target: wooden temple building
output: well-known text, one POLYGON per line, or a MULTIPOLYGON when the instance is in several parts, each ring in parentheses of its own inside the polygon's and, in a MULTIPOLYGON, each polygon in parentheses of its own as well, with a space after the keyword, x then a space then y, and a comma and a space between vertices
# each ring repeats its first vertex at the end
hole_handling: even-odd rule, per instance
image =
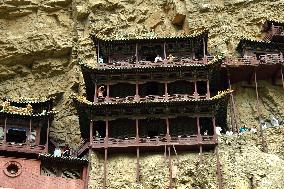
MULTIPOLYGON (((165 151, 170 156, 172 147, 179 151, 198 150, 202 155, 202 150, 214 149, 218 143, 216 133, 216 125, 226 128, 227 103, 230 91, 218 91, 218 84, 216 79, 221 68, 222 58, 208 58, 207 53, 207 32, 193 36, 165 38, 150 38, 115 40, 107 40, 96 37, 93 38, 96 45, 98 63, 93 66, 80 62, 86 86, 86 97, 74 96, 75 103, 79 114, 82 138, 87 142, 81 148, 78 155, 82 156, 91 150, 104 153, 104 181, 101 187, 106 188, 108 154, 115 152, 136 152, 137 158, 136 176, 139 183, 140 175, 139 156, 140 152, 148 151, 165 151)), ((170 172, 169 181, 171 188, 171 163, 169 163, 170 172)))
POLYGON ((3 103, 0 112, 0 187, 8 188, 35 189, 58 188, 74 189, 80 188, 84 189, 86 174, 86 166, 88 161, 84 159, 73 157, 56 157, 48 153, 54 153, 49 150, 49 128, 56 113, 53 109, 53 98, 37 99, 14 99, 4 97, 6 98, 2 98, 3 103))

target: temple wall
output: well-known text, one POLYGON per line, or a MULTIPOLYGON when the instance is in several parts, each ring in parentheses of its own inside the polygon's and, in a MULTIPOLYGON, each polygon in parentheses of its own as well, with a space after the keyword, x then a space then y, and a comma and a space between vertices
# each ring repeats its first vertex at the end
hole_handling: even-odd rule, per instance
POLYGON ((20 189, 45 189, 49 188, 51 189, 55 188, 70 189, 84 189, 84 181, 80 179, 69 179, 57 177, 49 176, 44 176, 40 175, 40 161, 36 160, 27 159, 19 158, 10 158, 1 156, 0 159, 0 187, 20 189), (19 171, 19 175, 14 177, 6 174, 5 172, 7 163, 12 162, 17 162, 20 168, 19 171))

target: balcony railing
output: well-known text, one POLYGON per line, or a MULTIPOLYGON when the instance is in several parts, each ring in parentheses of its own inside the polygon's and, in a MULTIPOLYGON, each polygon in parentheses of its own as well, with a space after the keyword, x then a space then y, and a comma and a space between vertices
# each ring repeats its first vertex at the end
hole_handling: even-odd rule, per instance
POLYGON ((5 143, 0 142, 0 151, 4 151, 15 152, 27 153, 30 154, 30 153, 37 154, 46 152, 46 146, 44 145, 37 145, 22 143, 13 143, 9 142, 5 143))
POLYGON ((193 99, 206 99, 207 97, 207 95, 197 95, 179 94, 175 94, 171 95, 165 95, 161 96, 155 95, 150 95, 143 97, 135 96, 119 97, 108 97, 110 98, 104 97, 100 97, 97 99, 97 103, 102 104, 107 103, 105 104, 120 103, 141 102, 155 102, 174 101, 181 101, 193 99))
POLYGON ((149 61, 144 61, 142 60, 137 62, 132 62, 128 60, 120 61, 116 61, 109 63, 99 63, 98 66, 100 68, 108 69, 115 68, 140 68, 159 67, 166 67, 179 66, 183 66, 195 64, 206 64, 214 58, 210 56, 207 56, 207 57, 200 60, 196 59, 186 58, 176 58, 171 61, 166 59, 162 61, 155 62, 149 61))
POLYGON ((255 65, 255 66, 263 64, 269 65, 278 64, 283 64, 284 62, 283 55, 281 54, 266 54, 264 55, 260 55, 259 58, 256 58, 256 56, 245 56, 242 58, 227 58, 223 64, 226 65, 255 65))
POLYGON ((94 138, 92 147, 95 148, 103 148, 108 147, 113 148, 134 147, 149 147, 169 145, 189 145, 210 144, 216 144, 217 142, 215 137, 213 136, 202 136, 198 137, 198 135, 188 135, 186 136, 176 136, 178 137, 170 136, 169 137, 165 136, 145 137, 139 137, 138 140, 134 137, 116 138, 94 138))

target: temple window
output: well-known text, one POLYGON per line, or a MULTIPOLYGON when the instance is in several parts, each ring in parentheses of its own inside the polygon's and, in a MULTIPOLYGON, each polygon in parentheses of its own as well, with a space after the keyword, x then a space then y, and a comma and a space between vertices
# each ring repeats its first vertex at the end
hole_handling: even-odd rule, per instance
POLYGON ((109 138, 120 138, 122 139, 134 137, 136 136, 136 133, 135 120, 125 119, 116 119, 118 120, 110 121, 109 124, 109 138))
POLYGON ((145 119, 139 120, 139 136, 142 138, 147 138, 145 137, 153 138, 157 136, 166 136, 166 124, 165 120, 161 119, 157 119, 151 118, 153 119, 148 118, 150 119, 145 119))
POLYGON ((201 135, 206 135, 213 136, 214 134, 214 130, 213 126, 212 117, 200 117, 200 131, 201 135))
POLYGON ((7 130, 6 139, 6 141, 12 143, 26 143, 27 141, 27 135, 28 129, 26 128, 14 128, 12 127, 7 130))
POLYGON ((193 95, 194 93, 194 83, 188 81, 182 80, 181 81, 177 81, 169 83, 168 86, 168 93, 169 95, 178 94, 184 94, 193 95))
POLYGON ((170 122, 170 136, 177 137, 185 137, 193 135, 197 135, 198 131, 197 132, 196 118, 189 117, 185 117, 181 116, 179 117, 173 118, 169 120, 170 122))
POLYGON ((139 94, 142 98, 143 97, 150 95, 156 95, 160 96, 164 95, 165 91, 164 93, 164 85, 163 83, 153 82, 149 82, 141 85, 139 85, 139 94))
POLYGON ((93 137, 98 138, 104 138, 106 133, 106 122, 104 121, 98 121, 94 122, 93 137))
POLYGON ((128 96, 134 96, 135 94, 135 84, 122 83, 118 83, 118 84, 111 85, 110 88, 110 97, 117 97, 124 98, 128 96))
POLYGON ((197 92, 199 95, 200 96, 205 96, 207 93, 207 82, 205 81, 197 81, 197 92))

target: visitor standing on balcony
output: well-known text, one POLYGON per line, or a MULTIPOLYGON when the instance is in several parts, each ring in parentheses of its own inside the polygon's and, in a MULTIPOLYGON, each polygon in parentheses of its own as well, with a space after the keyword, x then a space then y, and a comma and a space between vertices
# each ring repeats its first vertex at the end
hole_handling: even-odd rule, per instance
POLYGON ((157 63, 157 62, 161 62, 162 60, 162 59, 158 54, 157 57, 156 57, 154 62, 157 63))
POLYGON ((99 98, 101 97, 105 97, 104 96, 105 89, 104 86, 100 86, 98 89, 97 94, 99 98))

